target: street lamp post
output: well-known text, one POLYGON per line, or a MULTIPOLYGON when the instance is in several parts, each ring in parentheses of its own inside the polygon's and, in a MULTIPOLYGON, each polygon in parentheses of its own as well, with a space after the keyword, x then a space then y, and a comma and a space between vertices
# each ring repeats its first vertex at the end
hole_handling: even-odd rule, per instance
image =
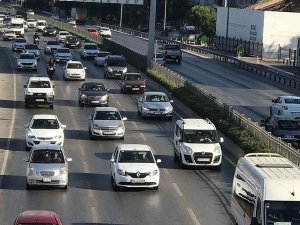
POLYGON ((166 30, 166 21, 167 7, 167 0, 165 0, 164 13, 164 21, 163 26, 164 36, 165 38, 166 30))
POLYGON ((156 0, 151 0, 150 5, 150 13, 149 24, 148 45, 147 65, 149 68, 150 64, 150 63, 153 58, 154 51, 155 37, 155 28, 156 10, 156 0))
POLYGON ((123 13, 123 3, 121 3, 120 17, 119 26, 120 27, 122 27, 123 13))
POLYGON ((229 0, 225 0, 224 3, 224 7, 227 7, 227 15, 226 30, 226 35, 225 50, 226 55, 228 51, 228 37, 229 21, 229 14, 230 10, 229 12, 228 2, 227 1, 229 0))

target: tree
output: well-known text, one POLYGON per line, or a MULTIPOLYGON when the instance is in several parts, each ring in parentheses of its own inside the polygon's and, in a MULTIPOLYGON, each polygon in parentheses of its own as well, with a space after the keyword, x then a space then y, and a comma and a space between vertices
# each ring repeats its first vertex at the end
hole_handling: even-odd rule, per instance
POLYGON ((210 6, 201 5, 197 5, 193 7, 192 7, 189 13, 188 20, 188 21, 202 31, 203 33, 204 34, 209 37, 213 37, 215 35, 216 23, 216 13, 214 9, 210 6))

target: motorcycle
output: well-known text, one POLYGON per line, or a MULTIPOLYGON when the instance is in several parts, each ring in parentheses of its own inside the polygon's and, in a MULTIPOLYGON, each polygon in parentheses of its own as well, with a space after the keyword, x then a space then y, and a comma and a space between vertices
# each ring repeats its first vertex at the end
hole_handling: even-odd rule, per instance
POLYGON ((39 45, 39 38, 37 37, 35 37, 33 43, 33 44, 38 45, 39 45))
POLYGON ((56 70, 55 66, 49 66, 48 64, 47 69, 47 73, 50 79, 52 79, 55 73, 55 68, 56 70))

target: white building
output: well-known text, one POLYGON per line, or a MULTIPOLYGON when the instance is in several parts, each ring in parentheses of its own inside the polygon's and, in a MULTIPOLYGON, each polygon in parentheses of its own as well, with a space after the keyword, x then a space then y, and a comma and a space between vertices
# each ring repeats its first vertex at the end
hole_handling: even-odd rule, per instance
POLYGON ((256 42, 263 43, 263 58, 277 58, 279 45, 283 49, 297 49, 298 39, 300 36, 300 31, 299 27, 300 15, 299 13, 284 12, 266 11, 250 10, 231 8, 217 7, 217 14, 216 35, 226 37, 227 21, 227 17, 229 14, 228 27, 228 37, 233 38, 256 42))

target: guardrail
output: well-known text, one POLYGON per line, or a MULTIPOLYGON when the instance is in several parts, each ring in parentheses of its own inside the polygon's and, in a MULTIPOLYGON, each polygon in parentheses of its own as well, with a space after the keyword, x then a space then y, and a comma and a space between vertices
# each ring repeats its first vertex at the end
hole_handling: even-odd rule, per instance
POLYGON ((294 148, 289 144, 274 136, 269 132, 267 132, 264 128, 260 127, 258 123, 251 120, 251 118, 248 118, 244 115, 233 109, 233 107, 219 101, 215 97, 196 86, 195 84, 179 74, 173 71, 154 62, 151 62, 151 69, 157 72, 157 76, 161 76, 161 78, 166 78, 176 87, 186 87, 194 92, 194 94, 202 98, 204 97, 216 105, 219 109, 223 111, 225 116, 226 116, 234 121, 236 125, 241 127, 247 130, 251 134, 255 137, 259 139, 270 147, 275 152, 284 156, 299 166, 300 166, 300 153, 294 148))

